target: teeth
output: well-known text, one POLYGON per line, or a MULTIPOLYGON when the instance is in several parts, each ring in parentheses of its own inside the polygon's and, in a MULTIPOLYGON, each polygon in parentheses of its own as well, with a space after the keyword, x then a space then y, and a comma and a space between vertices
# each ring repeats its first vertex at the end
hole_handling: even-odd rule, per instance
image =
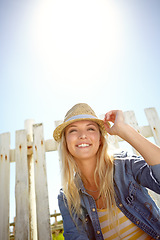
POLYGON ((82 144, 78 145, 78 147, 88 147, 90 145, 88 144, 82 144))

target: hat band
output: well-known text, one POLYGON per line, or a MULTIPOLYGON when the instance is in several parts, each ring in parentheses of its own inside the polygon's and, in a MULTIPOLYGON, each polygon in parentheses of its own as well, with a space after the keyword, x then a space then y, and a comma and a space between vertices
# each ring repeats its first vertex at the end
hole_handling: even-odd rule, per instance
POLYGON ((95 116, 91 115, 83 114, 85 115, 77 115, 70 118, 65 121, 66 122, 70 121, 71 120, 79 119, 90 118, 97 119, 95 116))

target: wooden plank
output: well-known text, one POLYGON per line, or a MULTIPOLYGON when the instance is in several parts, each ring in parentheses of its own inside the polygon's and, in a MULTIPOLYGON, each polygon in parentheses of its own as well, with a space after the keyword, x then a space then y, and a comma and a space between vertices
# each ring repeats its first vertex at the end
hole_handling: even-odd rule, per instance
POLYGON ((15 240, 28 240, 29 238, 29 205, 28 200, 29 202, 28 195, 28 173, 27 152, 27 138, 26 131, 24 130, 19 130, 21 131, 16 131, 16 147, 15 151, 16 167, 16 175, 15 190, 16 210, 15 232, 15 240))
POLYGON ((10 160, 9 162, 10 156, 9 157, 10 151, 10 133, 5 133, 0 135, 0 239, 4 240, 8 240, 9 238, 9 202, 10 198, 9 194, 10 190, 10 160))
MULTIPOLYGON (((145 111, 145 113, 151 128, 155 142, 156 144, 160 146, 160 120, 155 108, 146 108, 145 111)), ((157 194, 154 192, 149 190, 150 193, 153 198, 159 207, 160 207, 160 198, 159 194, 157 194)))
MULTIPOLYGON (((139 126, 138 125, 135 115, 136 114, 132 111, 128 111, 124 112, 124 114, 125 122, 129 124, 130 125, 140 133, 142 133, 139 131, 141 131, 139 126)), ((140 154, 133 148, 132 148, 134 153, 138 155, 140 154)))
POLYGON ((148 190, 148 191, 151 196, 159 208, 160 208, 160 195, 149 189, 148 190))
POLYGON ((58 143, 53 139, 49 139, 45 141, 45 152, 56 151, 58 147, 58 143))
POLYGON ((29 204, 29 224, 30 236, 30 240, 37 240, 37 227, 36 210, 36 206, 35 193, 35 189, 34 172, 34 168, 33 149, 33 145, 32 147, 33 139, 33 128, 34 120, 30 119, 27 119, 24 124, 27 136, 27 152, 28 170, 28 186, 29 200, 28 198, 29 204))
POLYGON ((114 151, 118 149, 119 149, 120 145, 119 147, 119 143, 121 140, 118 136, 112 135, 107 134, 109 135, 106 137, 108 144, 109 149, 108 150, 114 151))
POLYGON ((15 162, 15 149, 10 149, 10 162, 15 162))
MULTIPOLYGON (((49 139, 43 142, 45 142, 44 146, 45 144, 45 152, 56 151, 57 151, 58 145, 58 143, 53 139, 49 139)), ((33 142, 27 142, 27 156, 31 156, 33 153, 33 142)), ((10 152, 10 162, 15 162, 15 149, 11 149, 10 152)))
POLYGON ((157 145, 160 146, 160 120, 155 108, 146 108, 145 111, 146 116, 148 120, 150 126, 153 133, 154 139, 157 145))
POLYGON ((37 212, 37 225, 38 239, 41 240, 50 240, 52 239, 51 234, 50 220, 49 205, 48 193, 47 178, 46 168, 45 151, 45 147, 43 133, 43 125, 41 124, 37 124, 33 126, 33 153, 34 157, 35 181, 36 204, 37 212))
POLYGON ((134 111, 126 111, 124 112, 124 116, 126 123, 127 123, 131 125, 133 127, 138 131, 139 131, 139 128, 136 118, 134 111))
POLYGON ((150 126, 140 126, 140 130, 139 128, 141 134, 146 138, 153 137, 153 134, 150 126))

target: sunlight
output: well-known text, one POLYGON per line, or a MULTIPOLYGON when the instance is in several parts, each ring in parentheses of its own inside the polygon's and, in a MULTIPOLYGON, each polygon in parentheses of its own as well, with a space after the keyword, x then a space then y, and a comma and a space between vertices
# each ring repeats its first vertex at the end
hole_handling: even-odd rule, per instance
POLYGON ((122 43, 122 26, 120 13, 112 1, 80 0, 82 1, 69 0, 55 1, 48 0, 38 3, 40 4, 35 9, 32 20, 32 35, 34 44, 33 48, 42 65, 46 72, 51 74, 55 79, 59 79, 60 81, 67 80, 67 82, 74 83, 74 79, 80 80, 85 82, 96 77, 101 70, 106 69, 110 69, 116 61, 120 47, 122 43))

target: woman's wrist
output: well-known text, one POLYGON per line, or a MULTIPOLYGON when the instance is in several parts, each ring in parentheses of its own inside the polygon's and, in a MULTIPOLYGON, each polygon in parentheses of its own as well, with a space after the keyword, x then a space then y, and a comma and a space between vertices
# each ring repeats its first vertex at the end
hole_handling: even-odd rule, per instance
POLYGON ((129 125, 123 122, 124 123, 119 123, 117 127, 117 131, 116 135, 117 135, 124 140, 127 141, 128 137, 129 138, 131 130, 132 130, 132 127, 129 125))

